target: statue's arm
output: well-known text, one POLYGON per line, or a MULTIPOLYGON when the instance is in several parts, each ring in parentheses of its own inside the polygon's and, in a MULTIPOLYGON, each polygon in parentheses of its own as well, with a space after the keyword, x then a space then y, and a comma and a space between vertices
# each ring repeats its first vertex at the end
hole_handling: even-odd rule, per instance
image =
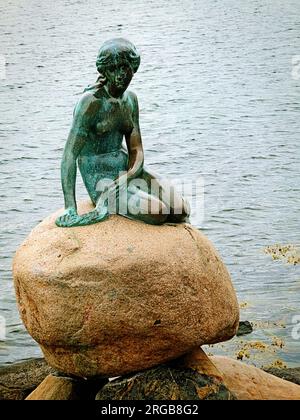
POLYGON ((78 132, 78 130, 71 128, 65 147, 62 159, 61 166, 61 180, 64 197, 65 207, 66 210, 72 208, 77 209, 75 191, 77 168, 77 158, 87 139, 85 133, 78 132))
MULTIPOLYGON (((77 208, 75 192, 77 168, 77 159, 82 149, 88 140, 89 136, 89 131, 91 126, 92 100, 89 94, 85 94, 75 107, 72 125, 64 150, 61 165, 61 180, 64 198, 66 213, 62 217, 76 214, 77 208)), ((62 219, 61 222, 65 222, 62 219)))
POLYGON ((127 177, 130 179, 134 178, 139 175, 143 168, 144 162, 144 155, 141 135, 139 123, 139 109, 138 102, 137 98, 135 94, 131 93, 131 98, 133 105, 133 129, 130 133, 125 136, 128 152, 129 157, 127 177))

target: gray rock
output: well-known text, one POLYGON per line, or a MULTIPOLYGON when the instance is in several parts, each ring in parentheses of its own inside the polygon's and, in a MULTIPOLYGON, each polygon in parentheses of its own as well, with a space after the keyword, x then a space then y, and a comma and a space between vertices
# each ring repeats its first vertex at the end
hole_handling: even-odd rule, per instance
POLYGON ((202 374, 191 368, 181 368, 177 366, 173 366, 169 365, 161 365, 133 375, 113 380, 102 388, 96 396, 96 400, 234 400, 235 398, 222 381, 216 377, 202 374))
POLYGON ((0 400, 23 400, 41 383, 48 374, 56 372, 46 363, 45 359, 39 358, 41 359, 30 359, 10 365, 4 366, 0 368, 0 400))
POLYGON ((239 321, 239 326, 238 330, 236 334, 236 336, 241 336, 249 334, 253 332, 253 329, 252 324, 248 321, 241 321, 240 323, 239 321))
POLYGON ((270 368, 265 370, 266 372, 285 380, 300 385, 300 367, 296 367, 298 368, 270 368))

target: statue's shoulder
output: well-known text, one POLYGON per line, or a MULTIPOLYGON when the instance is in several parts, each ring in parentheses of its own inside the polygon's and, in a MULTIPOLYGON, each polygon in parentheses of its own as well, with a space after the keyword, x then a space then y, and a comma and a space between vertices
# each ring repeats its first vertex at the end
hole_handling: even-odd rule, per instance
POLYGON ((81 96, 78 103, 79 103, 83 106, 89 106, 89 105, 94 103, 98 100, 97 99, 93 93, 94 92, 92 92, 86 91, 88 92, 84 92, 81 96))
POLYGON ((92 92, 87 92, 83 93, 76 105, 74 109, 74 115, 83 115, 87 113, 88 112, 92 112, 95 108, 97 102, 97 98, 94 96, 92 92))
POLYGON ((137 102, 138 101, 137 96, 133 91, 126 91, 127 95, 127 98, 132 101, 135 102, 137 102))
POLYGON ((126 97, 127 103, 129 104, 133 111, 137 109, 138 107, 138 100, 137 96, 134 92, 130 91, 126 91, 127 96, 126 97))

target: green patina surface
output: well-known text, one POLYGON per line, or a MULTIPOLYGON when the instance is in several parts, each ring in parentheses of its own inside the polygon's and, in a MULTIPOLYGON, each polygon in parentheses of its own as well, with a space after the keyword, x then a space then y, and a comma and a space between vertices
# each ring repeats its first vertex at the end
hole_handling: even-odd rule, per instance
POLYGON ((161 224, 165 222, 180 222, 189 220, 189 205, 168 184, 162 183, 144 167, 144 156, 139 123, 138 101, 136 95, 127 89, 140 63, 140 57, 134 45, 125 39, 120 38, 106 41, 100 48, 96 64, 99 75, 96 84, 87 88, 75 108, 72 126, 66 143, 61 166, 61 177, 65 203, 65 213, 56 220, 56 225, 62 227, 83 226, 103 221, 112 213, 116 213, 151 224, 161 224), (79 216, 77 210, 75 191, 77 164, 86 188, 95 208, 92 212, 79 216), (127 149, 121 146, 125 137, 127 149))

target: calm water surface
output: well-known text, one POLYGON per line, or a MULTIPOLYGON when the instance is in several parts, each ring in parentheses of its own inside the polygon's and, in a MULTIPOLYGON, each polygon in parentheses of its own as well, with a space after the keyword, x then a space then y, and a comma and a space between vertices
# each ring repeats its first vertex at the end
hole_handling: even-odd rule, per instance
MULTIPOLYGON (((290 365, 300 365, 300 340, 292 339, 293 315, 300 315, 300 267, 272 261, 263 251, 266 246, 278 243, 299 245, 299 200, 300 76, 295 68, 292 78, 292 57, 300 54, 300 2, 296 0, 247 0, 240 2, 233 0, 171 0, 164 2, 157 0, 80 1, 58 0, 43 2, 36 0, 0 0, 0 54, 6 58, 6 79, 0 81, 0 315, 7 323, 6 340, 0 341, 0 364, 38 355, 40 350, 22 327, 16 306, 11 271, 12 258, 16 249, 33 227, 50 213, 62 206, 59 165, 71 121, 73 108, 82 90, 96 79, 95 63, 98 47, 109 37, 123 36, 133 41, 141 52, 142 60, 141 66, 132 83, 132 89, 139 95, 140 117, 147 165, 162 175, 177 178, 183 175, 189 183, 201 176, 205 181, 205 216, 203 221, 200 212, 193 215, 192 223, 199 228, 214 242, 230 271, 240 302, 247 302, 247 307, 241 311, 241 318, 260 323, 253 334, 246 339, 271 344, 274 336, 279 336, 286 343, 282 349, 270 346, 276 353, 270 357, 281 359, 290 365)), ((214 350, 234 354, 240 342, 235 340, 214 350)), ((78 197, 87 197, 84 189, 79 182, 78 197)))

